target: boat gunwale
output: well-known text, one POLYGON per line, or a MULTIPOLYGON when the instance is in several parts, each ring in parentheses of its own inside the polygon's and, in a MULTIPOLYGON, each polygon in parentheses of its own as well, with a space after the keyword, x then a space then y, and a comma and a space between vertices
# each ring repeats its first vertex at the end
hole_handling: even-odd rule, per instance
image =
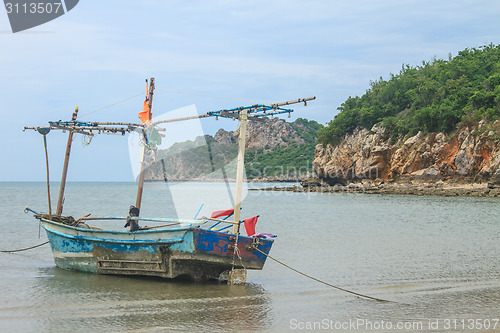
POLYGON ((155 239, 147 240, 138 240, 134 239, 126 240, 116 239, 102 238, 98 238, 94 237, 73 235, 60 232, 52 229, 47 229, 45 226, 43 227, 51 233, 64 238, 94 242, 109 243, 123 244, 134 245, 157 244, 172 244, 179 243, 183 242, 183 238, 161 239, 153 240, 155 239))
MULTIPOLYGON (((114 234, 119 235, 132 235, 139 234, 143 235, 148 234, 155 234, 168 232, 191 231, 201 231, 235 237, 237 235, 231 233, 197 227, 190 226, 184 227, 166 227, 162 229, 158 228, 158 229, 130 231, 124 231, 105 229, 92 229, 66 225, 62 223, 49 220, 44 218, 40 218, 40 221, 44 222, 68 229, 79 231, 86 233, 90 232, 114 234)), ((152 242, 159 243, 159 239, 153 240, 126 240, 114 239, 98 238, 86 236, 80 236, 63 233, 47 227, 42 222, 44 229, 63 237, 70 236, 76 239, 89 239, 93 238, 100 241, 107 241, 132 242, 136 244, 142 242, 152 242)), ((247 236, 240 234, 239 238, 252 240, 255 236, 247 236)), ((274 238, 265 238, 266 241, 274 242, 274 238)))
POLYGON ((151 234, 158 233, 168 231, 186 231, 190 229, 194 229, 196 228, 191 226, 181 227, 166 227, 146 230, 126 231, 115 230, 109 229, 102 229, 84 228, 75 226, 71 226, 63 223, 57 222, 43 218, 39 218, 43 222, 45 222, 69 229, 85 232, 89 232, 89 231, 98 233, 102 233, 119 234, 121 235, 126 234, 142 234, 153 233, 151 234))

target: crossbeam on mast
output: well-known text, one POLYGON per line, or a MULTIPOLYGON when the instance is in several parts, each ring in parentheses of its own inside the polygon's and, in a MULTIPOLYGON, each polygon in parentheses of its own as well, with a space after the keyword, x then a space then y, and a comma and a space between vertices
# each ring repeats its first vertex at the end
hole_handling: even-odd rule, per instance
MULTIPOLYGON (((210 111, 205 114, 200 115, 176 118, 157 121, 150 124, 150 126, 154 126, 167 123, 212 117, 220 117, 234 119, 239 119, 243 110, 247 110, 248 120, 258 120, 260 118, 293 112, 292 109, 280 108, 284 105, 290 105, 300 103, 305 103, 317 97, 309 97, 277 103, 272 103, 271 105, 257 104, 249 106, 245 106, 229 109, 223 109, 214 111, 210 111)), ((105 133, 117 133, 137 131, 148 126, 140 123, 120 122, 84 122, 76 121, 53 121, 49 122, 50 128, 54 130, 67 130, 75 133, 87 135, 94 135, 89 131, 95 131, 105 133)), ((24 130, 30 129, 37 130, 41 127, 24 127, 24 130)))

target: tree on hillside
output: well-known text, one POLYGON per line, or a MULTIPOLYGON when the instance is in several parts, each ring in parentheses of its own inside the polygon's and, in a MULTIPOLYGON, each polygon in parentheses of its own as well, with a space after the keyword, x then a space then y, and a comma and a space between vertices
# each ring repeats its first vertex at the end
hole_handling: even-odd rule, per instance
POLYGON ((381 78, 377 81, 371 82, 370 87, 363 96, 350 97, 338 108, 339 112, 331 122, 318 133, 319 141, 325 145, 337 143, 345 134, 350 133, 358 126, 368 129, 378 123, 387 128, 392 135, 423 132, 452 131, 464 121, 485 119, 492 120, 500 118, 500 45, 489 45, 460 51, 457 56, 446 61, 435 59, 430 62, 423 61, 421 65, 414 67, 403 65, 399 74, 393 75, 386 81, 381 78))

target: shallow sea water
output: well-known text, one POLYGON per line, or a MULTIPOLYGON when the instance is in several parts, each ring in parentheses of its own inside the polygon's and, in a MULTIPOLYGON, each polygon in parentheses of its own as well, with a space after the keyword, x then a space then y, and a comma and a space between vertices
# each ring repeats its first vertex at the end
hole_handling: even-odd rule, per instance
MULTIPOLYGON (((198 283, 126 277, 96 275, 62 270, 55 267, 49 245, 13 254, 0 253, 2 291, 0 297, 0 328, 2 332, 77 332, 100 331, 108 332, 217 331, 264 331, 281 332, 298 330, 371 331, 375 332, 422 331, 500 331, 500 200, 496 198, 458 198, 327 193, 305 193, 249 191, 243 203, 242 217, 260 215, 256 231, 278 234, 271 252, 272 256, 301 271, 337 286, 395 302, 376 302, 345 293, 304 277, 268 259, 263 271, 249 271, 246 286, 233 286, 214 282, 198 283)), ((46 235, 34 219, 22 209, 27 205, 36 210, 47 210, 45 183, 0 183, 0 224, 2 232, 0 251, 23 248, 46 241, 46 235)), ((146 184, 142 217, 192 217, 204 202, 200 215, 208 215, 212 210, 226 208, 231 202, 216 193, 227 191, 227 185, 218 183, 189 183, 172 185, 146 184)), ((135 202, 136 186, 131 183, 68 183, 64 211, 76 217, 91 212, 95 215, 126 215, 130 202, 135 202)), ((57 184, 53 184, 52 195, 57 195, 57 184)), ((272 184, 249 184, 251 188, 272 184)), ((122 229, 122 221, 112 226, 122 229)))

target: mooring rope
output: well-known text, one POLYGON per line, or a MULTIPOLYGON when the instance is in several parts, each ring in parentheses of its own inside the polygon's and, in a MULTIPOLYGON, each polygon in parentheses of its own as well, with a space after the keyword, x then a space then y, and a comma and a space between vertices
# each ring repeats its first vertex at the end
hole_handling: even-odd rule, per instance
POLYGON ((0 252, 3 253, 8 253, 19 252, 28 250, 36 248, 44 245, 50 242, 48 241, 45 242, 34 246, 33 246, 26 248, 14 250, 1 250, 0 252))
POLYGON ((263 254, 270 259, 297 273, 302 275, 313 280, 339 290, 361 297, 381 302, 385 302, 398 303, 398 302, 382 299, 362 294, 342 288, 331 284, 311 276, 300 271, 296 269, 265 253, 255 246, 253 246, 254 249, 263 254))

